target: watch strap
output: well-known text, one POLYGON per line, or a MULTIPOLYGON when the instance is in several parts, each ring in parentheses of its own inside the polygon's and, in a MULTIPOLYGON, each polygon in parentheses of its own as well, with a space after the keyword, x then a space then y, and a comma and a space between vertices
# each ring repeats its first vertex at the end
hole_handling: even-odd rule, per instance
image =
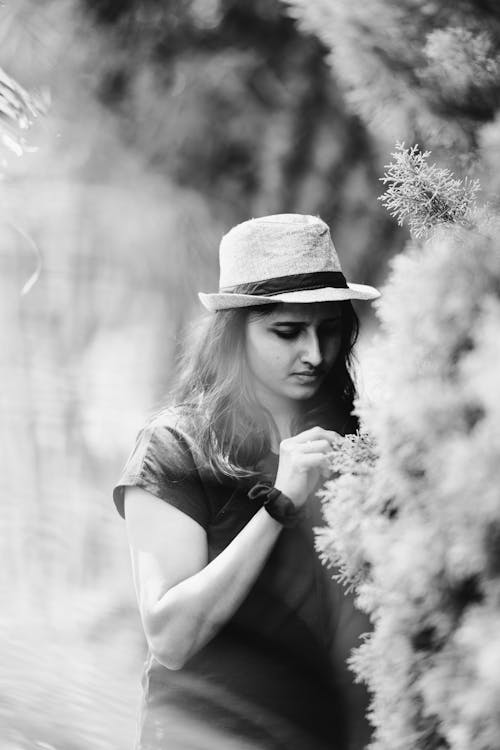
POLYGON ((304 508, 298 508, 290 498, 270 483, 266 482, 258 482, 248 491, 248 497, 252 500, 260 501, 262 505, 271 516, 285 527, 294 527, 304 515, 304 508))

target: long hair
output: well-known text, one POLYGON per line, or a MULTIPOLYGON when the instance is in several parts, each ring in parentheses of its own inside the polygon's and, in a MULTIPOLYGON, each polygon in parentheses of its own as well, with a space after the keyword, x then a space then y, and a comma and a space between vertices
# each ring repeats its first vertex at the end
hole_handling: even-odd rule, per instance
MULTIPOLYGON (((199 467, 209 469, 221 482, 226 476, 235 479, 256 475, 255 464, 269 452, 274 422, 271 416, 256 400, 248 374, 246 355, 246 323, 250 314, 267 315, 279 305, 277 303, 222 310, 201 319, 188 336, 176 378, 176 384, 169 396, 168 411, 173 407, 181 414, 188 433, 194 437, 190 446, 199 467)), ((352 413, 356 391, 352 375, 353 347, 358 337, 359 321, 350 301, 339 302, 341 313, 341 340, 338 354, 333 366, 326 376, 318 393, 308 404, 309 408, 297 424, 293 425, 294 433, 316 424, 327 428, 331 426, 333 415, 342 417, 344 434, 357 430, 357 419, 352 413)))

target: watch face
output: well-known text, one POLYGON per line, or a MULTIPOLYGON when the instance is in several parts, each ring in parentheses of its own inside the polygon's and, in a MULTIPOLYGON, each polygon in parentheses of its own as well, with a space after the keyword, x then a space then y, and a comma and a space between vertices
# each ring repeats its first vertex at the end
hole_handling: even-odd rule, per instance
POLYGON ((296 508, 294 504, 291 499, 284 495, 280 495, 277 501, 280 509, 284 516, 288 518, 294 516, 296 512, 296 508))
POLYGON ((285 495, 280 493, 279 496, 269 502, 266 506, 271 515, 285 526, 291 526, 295 524, 300 516, 301 510, 295 506, 291 499, 285 495))
POLYGON ((303 509, 296 507, 292 500, 268 483, 260 482, 255 485, 248 493, 248 497, 253 500, 260 500, 269 514, 284 526, 293 526, 303 514, 303 509))

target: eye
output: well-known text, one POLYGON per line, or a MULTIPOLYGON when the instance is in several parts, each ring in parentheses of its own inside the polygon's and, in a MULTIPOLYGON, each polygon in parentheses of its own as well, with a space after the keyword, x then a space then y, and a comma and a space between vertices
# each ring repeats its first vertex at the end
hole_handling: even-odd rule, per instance
POLYGON ((275 328, 271 329, 273 333, 281 339, 290 340, 297 338, 300 332, 300 328, 291 326, 289 327, 283 327, 275 328))

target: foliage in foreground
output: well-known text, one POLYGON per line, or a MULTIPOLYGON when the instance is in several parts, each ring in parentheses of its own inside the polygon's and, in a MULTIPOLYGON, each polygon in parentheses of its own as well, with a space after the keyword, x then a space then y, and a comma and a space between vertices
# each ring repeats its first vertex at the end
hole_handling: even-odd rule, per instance
MULTIPOLYGON (((340 577, 355 588, 358 605, 371 616, 375 630, 354 653, 350 662, 358 677, 366 681, 373 695, 370 717, 375 728, 372 750, 428 750, 447 747, 453 750, 497 750, 500 740, 500 511, 498 488, 500 484, 500 337, 500 255, 498 251, 499 219, 470 205, 458 222, 443 224, 431 204, 416 226, 429 237, 424 244, 411 246, 393 261, 391 274, 378 308, 382 331, 372 356, 384 378, 374 401, 363 398, 357 405, 363 431, 358 436, 342 439, 332 461, 332 476, 323 493, 326 527, 318 531, 317 545, 325 561, 338 567, 340 577)), ((413 180, 411 168, 401 180, 413 180)), ((391 197, 397 204, 397 188, 391 197)), ((401 206, 406 196, 400 190, 401 206)))

